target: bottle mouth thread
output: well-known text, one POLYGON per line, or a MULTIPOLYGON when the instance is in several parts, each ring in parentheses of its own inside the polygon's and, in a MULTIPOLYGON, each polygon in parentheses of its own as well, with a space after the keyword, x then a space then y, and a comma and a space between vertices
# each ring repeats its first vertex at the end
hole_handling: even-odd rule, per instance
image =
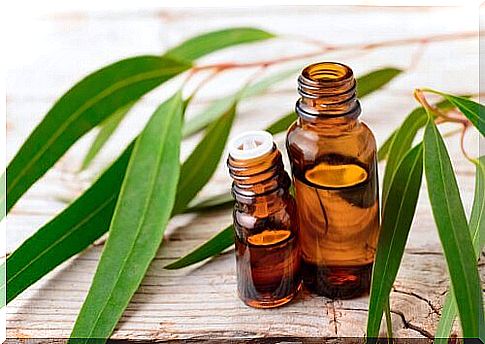
POLYGON ((351 113, 357 117, 360 113, 360 107, 357 100, 356 89, 356 83, 353 72, 351 68, 343 64, 335 62, 319 62, 307 66, 301 73, 298 79, 298 91, 301 97, 297 103, 296 110, 300 115, 309 116, 341 116, 351 113))
POLYGON ((248 197, 261 196, 275 191, 282 186, 289 183, 289 178, 284 169, 281 153, 277 148, 270 133, 263 131, 249 131, 241 134, 232 139, 229 144, 229 156, 227 162, 229 173, 233 180, 233 195, 240 201, 244 201, 244 197, 248 197))

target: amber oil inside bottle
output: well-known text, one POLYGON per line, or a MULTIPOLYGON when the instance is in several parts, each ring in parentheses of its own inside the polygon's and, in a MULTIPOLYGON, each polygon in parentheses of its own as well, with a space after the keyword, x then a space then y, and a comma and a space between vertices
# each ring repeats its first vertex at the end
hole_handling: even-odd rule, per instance
POLYGON ((289 129, 287 137, 287 148, 291 163, 299 216, 300 232, 299 236, 302 253, 302 273, 305 286, 315 293, 332 298, 352 298, 368 292, 372 267, 379 230, 379 212, 375 138, 366 125, 358 120, 361 108, 356 96, 356 84, 351 68, 338 63, 324 62, 311 65, 304 69, 298 80, 298 89, 301 96, 296 105, 296 111, 299 118, 289 129))
POLYGON ((279 306, 291 301, 301 287, 300 266, 300 252, 297 234, 298 226, 294 199, 289 193, 290 179, 283 166, 281 154, 277 149, 270 134, 265 132, 249 132, 235 138, 229 145, 228 168, 233 181, 232 191, 235 201, 233 214, 234 220, 238 293, 243 302, 250 306, 258 308, 270 308, 279 306))

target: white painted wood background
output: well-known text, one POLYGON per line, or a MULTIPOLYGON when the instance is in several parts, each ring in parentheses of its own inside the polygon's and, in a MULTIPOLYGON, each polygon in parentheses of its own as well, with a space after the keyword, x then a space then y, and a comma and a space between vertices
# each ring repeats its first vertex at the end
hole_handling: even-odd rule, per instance
MULTIPOLYGON (((339 60, 352 66, 357 76, 383 65, 403 68, 407 71, 386 88, 364 100, 362 120, 369 123, 380 144, 416 104, 411 94, 415 87, 426 86, 457 93, 478 93, 478 14, 476 10, 455 8, 289 7, 272 7, 253 9, 179 9, 117 13, 69 13, 26 21, 28 35, 21 36, 7 72, 7 159, 11 159, 21 144, 57 98, 74 83, 89 72, 118 59, 137 54, 158 53, 188 37, 204 31, 233 26, 256 26, 287 37, 270 42, 226 50, 201 60, 200 64, 221 61, 256 61, 297 54, 315 47, 298 41, 298 37, 305 37, 331 44, 352 44, 475 31, 476 37, 427 44, 424 48, 417 44, 359 52, 334 53, 320 56, 322 60, 339 60)), ((364 336, 368 297, 344 301, 333 301, 303 293, 288 306, 271 310, 256 310, 244 306, 236 296, 234 260, 232 251, 203 264, 177 271, 165 271, 162 267, 203 242, 231 222, 230 210, 198 215, 179 216, 172 220, 161 248, 139 290, 132 300, 113 334, 113 338, 164 339, 303 336, 307 337, 364 336)), ((81 160, 93 137, 92 132, 84 138, 40 181, 22 199, 7 218, 7 250, 11 252, 26 238, 60 211, 87 186, 99 170, 111 161, 141 128, 156 105, 182 80, 178 79, 162 90, 151 93, 138 104, 88 172, 77 174, 81 160)), ((424 185, 403 263, 392 294, 393 328, 397 337, 428 337, 433 335, 448 282, 447 272, 424 185)), ((51 338, 68 337, 92 279, 102 246, 94 246, 67 262, 23 293, 7 307, 7 336, 11 338, 51 338)), ((297 97, 295 76, 264 95, 243 101, 238 108, 238 118, 232 134, 248 129, 262 128, 291 109, 297 97)), ((216 79, 201 92, 189 114, 194 114, 211 100, 237 89, 254 70, 237 70, 216 79)), ((474 168, 460 153, 459 136, 447 139, 466 209, 470 208, 473 192, 474 168)), ((201 196, 213 194, 229 189, 230 183, 222 160, 218 171, 201 196)), ((465 137, 470 154, 478 155, 478 136, 471 132, 465 137)), ((188 140, 182 148, 185 157, 200 136, 188 140)), ((291 66, 303 66, 317 59, 293 62, 291 66)), ((277 140, 281 149, 284 136, 280 135, 277 140)), ((445 131, 455 127, 445 126, 445 131)))

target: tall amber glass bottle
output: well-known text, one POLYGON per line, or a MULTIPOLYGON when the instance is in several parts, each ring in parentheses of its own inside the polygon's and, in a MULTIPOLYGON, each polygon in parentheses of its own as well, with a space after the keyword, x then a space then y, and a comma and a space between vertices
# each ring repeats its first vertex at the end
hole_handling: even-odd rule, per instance
POLYGON ((232 192, 235 202, 233 213, 235 236, 238 293, 243 302, 252 307, 267 308, 276 307, 291 301, 301 286, 300 263, 300 252, 297 235, 298 228, 295 201, 289 193, 290 179, 283 166, 282 157, 270 134, 266 132, 257 131, 244 133, 232 140, 229 146, 228 168, 233 181, 232 192))
POLYGON ((299 119, 288 129, 287 140, 287 148, 292 167, 300 225, 300 241, 302 252, 302 270, 304 283, 313 292, 333 298, 351 298, 368 292, 372 267, 379 230, 379 214, 376 148, 374 136, 367 126, 358 119, 362 109, 356 95, 356 82, 351 69, 343 64, 328 62, 323 62, 310 65, 303 70, 298 80, 298 90, 301 97, 297 102, 296 109, 299 119))

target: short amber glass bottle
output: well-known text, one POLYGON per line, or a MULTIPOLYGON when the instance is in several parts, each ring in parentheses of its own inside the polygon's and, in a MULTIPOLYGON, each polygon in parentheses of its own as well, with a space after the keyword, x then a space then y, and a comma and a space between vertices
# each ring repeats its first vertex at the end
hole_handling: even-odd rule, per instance
POLYGON ((288 129, 287 140, 287 148, 292 168, 300 226, 300 243, 302 251, 302 272, 305 285, 313 292, 332 298, 352 298, 368 292, 372 267, 379 231, 379 209, 376 152, 376 143, 373 135, 367 126, 358 119, 362 108, 356 97, 356 82, 351 69, 343 64, 328 62, 323 62, 310 65, 303 70, 298 80, 298 90, 301 97, 296 103, 297 121, 288 129))
POLYGON ((232 192, 235 202, 233 214, 235 237, 238 293, 243 302, 250 306, 260 308, 270 308, 279 306, 291 301, 301 286, 300 263, 300 252, 297 235, 298 228, 294 198, 289 194, 290 179, 283 166, 281 154, 276 147, 270 134, 266 132, 257 131, 245 133, 235 138, 229 145, 228 165, 230 174, 233 179, 232 192))

